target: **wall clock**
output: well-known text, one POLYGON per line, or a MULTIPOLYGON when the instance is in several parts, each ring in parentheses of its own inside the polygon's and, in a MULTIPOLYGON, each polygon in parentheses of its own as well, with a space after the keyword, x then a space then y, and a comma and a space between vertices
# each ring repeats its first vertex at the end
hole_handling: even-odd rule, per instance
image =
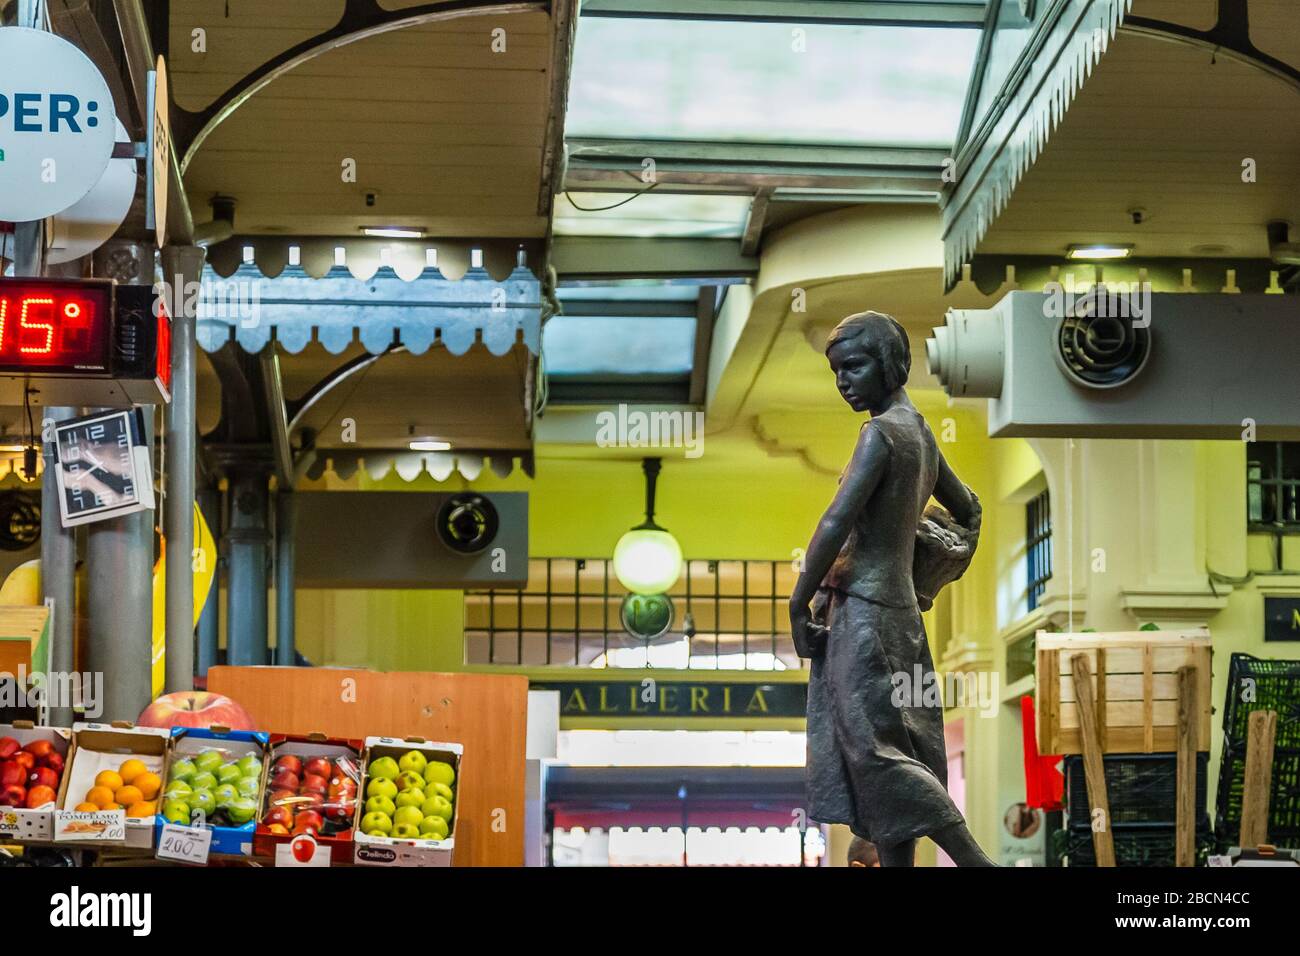
POLYGON ((134 408, 96 413, 56 424, 56 472, 62 526, 68 527, 121 516, 154 507, 153 480, 142 409, 134 408))

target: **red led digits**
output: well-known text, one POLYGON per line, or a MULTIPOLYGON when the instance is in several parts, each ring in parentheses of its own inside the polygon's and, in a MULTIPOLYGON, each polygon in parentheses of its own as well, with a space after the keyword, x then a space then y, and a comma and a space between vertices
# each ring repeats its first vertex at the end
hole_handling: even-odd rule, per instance
POLYGON ((50 282, 5 280, 4 288, 0 288, 0 367, 30 367, 48 369, 95 369, 105 367, 108 354, 110 325, 109 317, 95 291, 50 282))
POLYGON ((20 337, 23 342, 36 344, 24 344, 20 346, 21 353, 33 355, 49 355, 53 348, 54 325, 46 323, 29 321, 29 315, 33 310, 33 306, 54 306, 54 299, 47 297, 26 297, 21 300, 19 321, 20 337), (35 336, 22 336, 21 332, 34 331, 39 333, 35 336))

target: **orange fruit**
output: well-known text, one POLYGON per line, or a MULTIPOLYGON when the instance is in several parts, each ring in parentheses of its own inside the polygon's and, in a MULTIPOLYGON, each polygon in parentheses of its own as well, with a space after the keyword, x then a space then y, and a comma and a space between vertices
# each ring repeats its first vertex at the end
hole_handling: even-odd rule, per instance
POLYGON ((85 802, 76 805, 74 809, 79 812, 97 812, 100 808, 98 804, 90 802, 85 802))
POLYGON ((94 786, 86 793, 86 802, 94 804, 102 809, 105 808, 114 801, 114 794, 112 790, 105 786, 94 786))
POLYGON ((135 786, 127 785, 121 787, 115 791, 113 797, 114 801, 126 807, 130 807, 144 800, 144 796, 141 790, 135 786))
POLYGON ((97 775, 94 782, 97 787, 102 786, 114 791, 124 786, 123 778, 117 772, 109 770, 104 770, 97 775))
POLYGON ((147 766, 139 759, 132 758, 123 762, 120 767, 118 772, 123 782, 127 784, 133 784, 140 775, 147 772, 147 766))
POLYGON ((133 818, 141 818, 153 816, 155 813, 155 803, 152 801, 139 801, 129 806, 126 816, 133 818))
POLYGON ((117 803, 110 803, 100 808, 107 811, 123 809, 121 805, 117 803))
POLYGON ((154 800, 161 788, 162 782, 160 777, 156 774, 146 771, 136 776, 130 783, 142 792, 144 800, 154 800))

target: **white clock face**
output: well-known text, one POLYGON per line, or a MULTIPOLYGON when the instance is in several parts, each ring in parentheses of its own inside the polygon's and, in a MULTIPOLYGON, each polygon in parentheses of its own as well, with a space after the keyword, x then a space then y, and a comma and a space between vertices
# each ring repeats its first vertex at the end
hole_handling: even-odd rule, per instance
POLYGON ((58 429, 58 454, 65 517, 71 521, 101 512, 119 512, 140 504, 141 495, 132 438, 131 416, 129 412, 66 425, 58 429))

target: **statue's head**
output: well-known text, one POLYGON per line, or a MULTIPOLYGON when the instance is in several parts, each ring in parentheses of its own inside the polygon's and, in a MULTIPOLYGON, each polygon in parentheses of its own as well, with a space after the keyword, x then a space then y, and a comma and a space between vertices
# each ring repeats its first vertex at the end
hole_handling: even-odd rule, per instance
POLYGON ((892 316, 868 311, 847 317, 837 325, 828 338, 825 351, 836 378, 837 387, 845 401, 857 412, 878 409, 887 397, 905 385, 910 371, 911 355, 907 333, 892 316))

